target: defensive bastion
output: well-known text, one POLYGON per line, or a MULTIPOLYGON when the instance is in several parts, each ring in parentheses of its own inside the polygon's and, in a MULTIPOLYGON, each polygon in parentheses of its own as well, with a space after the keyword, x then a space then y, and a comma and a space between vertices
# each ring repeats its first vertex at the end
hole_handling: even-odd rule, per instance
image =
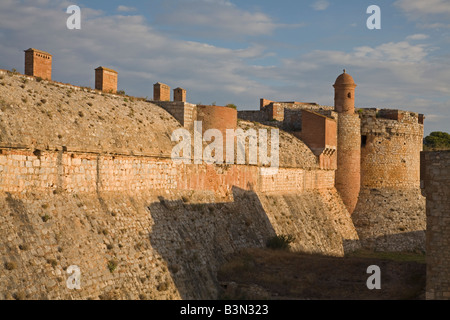
POLYGON ((267 240, 277 234, 291 234, 295 236, 293 251, 339 256, 360 246, 360 237, 363 245, 401 250, 420 250, 424 247, 425 213, 419 186, 419 136, 423 135, 423 116, 403 111, 354 109, 354 81, 345 71, 336 81, 335 107, 322 107, 315 104, 262 102, 259 112, 237 112, 233 109, 211 106, 197 106, 186 102, 186 90, 176 88, 176 101, 170 101, 170 87, 156 83, 152 102, 114 94, 117 74, 102 67, 96 75, 105 70, 109 71, 104 91, 59 83, 35 74, 22 75, 0 70, 0 187, 2 207, 0 230, 2 265, 0 269, 0 299, 13 298, 86 299, 109 298, 148 299, 215 298, 220 290, 214 274, 228 255, 246 247, 264 247, 267 240), (258 165, 219 165, 174 163, 170 156, 174 144, 170 135, 180 127, 192 130, 194 120, 206 120, 206 126, 221 130, 233 128, 280 128, 280 167, 277 175, 262 176, 258 165), (67 267, 78 265, 82 273, 81 290, 69 290, 66 285, 67 267), (378 158, 377 152, 385 152, 384 163, 378 158), (403 208, 405 197, 409 198, 407 212, 403 208), (390 176, 391 165, 396 168, 396 176, 390 176), (384 178, 380 181, 373 172, 379 172, 384 178), (400 143, 393 153, 390 148, 400 143))

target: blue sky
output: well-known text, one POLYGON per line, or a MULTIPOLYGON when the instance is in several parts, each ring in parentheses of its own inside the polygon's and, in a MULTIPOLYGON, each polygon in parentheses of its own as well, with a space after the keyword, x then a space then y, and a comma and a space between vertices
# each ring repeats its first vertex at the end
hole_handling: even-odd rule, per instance
POLYGON ((288 0, 270 1, 198 0, 110 1, 2 0, 0 4, 0 68, 23 70, 23 50, 32 47, 53 53, 53 79, 82 86, 94 87, 94 69, 101 65, 119 71, 119 88, 131 95, 152 97, 152 83, 163 82, 174 88, 180 86, 188 90, 188 102, 223 105, 234 102, 241 110, 257 109, 261 98, 315 102, 332 106, 334 97, 332 84, 345 67, 357 82, 356 103, 358 107, 396 108, 423 113, 427 116, 425 132, 450 130, 450 0, 371 0, 312 0, 304 1, 288 0), (82 15, 81 30, 68 30, 66 8, 72 4, 80 6, 82 15), (381 30, 370 30, 366 28, 367 8, 370 4, 381 7, 381 30))

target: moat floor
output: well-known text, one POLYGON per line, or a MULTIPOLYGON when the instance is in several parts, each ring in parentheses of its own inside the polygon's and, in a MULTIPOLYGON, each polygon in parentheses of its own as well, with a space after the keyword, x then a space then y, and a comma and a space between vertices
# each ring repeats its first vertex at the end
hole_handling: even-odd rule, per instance
POLYGON ((398 300, 425 299, 426 267, 424 260, 424 255, 385 253, 372 253, 362 251, 343 258, 328 257, 270 250, 251 249, 230 257, 227 263, 223 265, 218 275, 219 280, 223 288, 221 299, 280 299, 287 300, 291 299, 336 300, 398 300), (366 283, 371 275, 367 273, 367 268, 373 265, 379 266, 381 270, 381 290, 369 290, 366 283))

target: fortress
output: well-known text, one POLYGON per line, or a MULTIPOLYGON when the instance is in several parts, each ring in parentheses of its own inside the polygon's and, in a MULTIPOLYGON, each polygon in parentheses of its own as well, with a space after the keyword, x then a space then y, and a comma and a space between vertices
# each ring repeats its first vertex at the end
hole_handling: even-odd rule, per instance
POLYGON ((422 150, 424 115, 393 109, 355 109, 356 83, 345 71, 335 80, 335 103, 333 107, 301 102, 276 102, 261 98, 259 111, 239 111, 228 107, 195 105, 187 102, 187 91, 176 87, 171 101, 170 86, 156 82, 151 101, 116 94, 118 72, 101 66, 95 70, 95 90, 51 81, 51 55, 35 49, 25 51, 25 76, 0 70, 0 201, 4 210, 0 218, 0 249, 4 265, 0 267, 0 299, 13 298, 85 299, 108 298, 144 299, 215 298, 219 290, 215 274, 228 255, 243 248, 264 247, 268 238, 282 234, 294 234, 293 251, 340 256, 361 246, 376 250, 403 251, 424 251, 426 223, 425 201, 420 188, 420 154, 422 150), (175 143, 170 136, 179 128, 194 129, 194 121, 202 121, 203 130, 276 128, 280 129, 280 167, 277 175, 265 176, 260 175, 261 165, 201 164, 174 163, 170 155, 175 143), (82 271, 82 290, 68 290, 65 284, 66 270, 71 265, 78 265, 82 271))

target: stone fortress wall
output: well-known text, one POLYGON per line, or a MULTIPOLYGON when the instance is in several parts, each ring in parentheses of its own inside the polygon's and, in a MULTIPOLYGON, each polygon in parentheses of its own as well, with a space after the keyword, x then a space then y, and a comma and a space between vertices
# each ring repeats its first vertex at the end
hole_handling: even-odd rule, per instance
POLYGON ((281 133, 280 169, 276 176, 260 176, 260 167, 245 165, 214 165, 174 164, 170 158, 170 152, 174 144, 170 139, 171 132, 183 126, 167 112, 152 103, 49 81, 35 81, 31 78, 2 71, 0 76, 5 85, 0 87, 1 101, 0 134, 0 202, 4 209, 0 217, 1 260, 0 269, 0 299, 141 299, 216 298, 221 290, 214 275, 228 254, 245 247, 264 247, 267 239, 277 234, 293 234, 297 237, 292 247, 298 251, 340 256, 354 248, 358 238, 348 213, 334 187, 334 170, 320 169, 315 156, 302 142, 285 133, 281 133), (82 290, 69 290, 66 285, 67 267, 78 264, 82 272, 82 290))
POLYGON ((434 152, 422 152, 421 157, 421 181, 423 194, 426 198, 427 231, 426 235, 427 239, 427 284, 426 293, 427 299, 450 300, 450 192, 450 151, 436 151, 434 152))
POLYGON ((262 101, 258 112, 239 111, 224 107, 192 105, 186 102, 186 90, 174 89, 174 101, 170 101, 170 86, 160 83, 154 85, 154 101, 129 102, 127 98, 103 92, 81 90, 74 96, 72 87, 51 82, 31 83, 32 89, 22 88, 20 77, 3 72, 13 90, 2 92, 0 179, 6 207, 1 237, 13 243, 4 249, 5 268, 0 270, 0 287, 9 287, 28 296, 96 298, 105 294, 136 298, 140 295, 158 298, 212 298, 219 292, 214 273, 226 255, 239 248, 264 245, 266 239, 276 234, 295 234, 294 251, 340 255, 359 246, 359 238, 364 246, 394 250, 421 250, 424 246, 425 215, 423 198, 419 193, 417 169, 420 136, 423 132, 423 116, 396 110, 375 110, 375 119, 369 109, 354 113, 354 80, 344 72, 337 80, 335 108, 311 103, 262 101), (169 153, 175 143, 170 140, 171 131, 181 127, 192 129, 195 120, 207 121, 205 128, 224 130, 257 125, 251 121, 281 129, 281 163, 278 175, 261 176, 259 166, 239 165, 189 165, 172 163, 169 153), (74 250, 68 255, 64 254, 57 238, 73 241, 75 235, 66 231, 62 211, 69 211, 72 219, 88 226, 80 238, 76 242, 86 256, 96 257, 94 263, 80 262, 88 269, 86 291, 75 294, 54 281, 55 273, 61 276, 70 259, 80 259, 74 250), (19 271, 29 265, 26 277, 34 281, 27 290, 19 291, 7 274, 6 263, 10 260, 20 266, 19 271), (19 246, 26 234, 32 234, 38 248, 31 252, 22 252, 19 246), (108 261, 121 257, 121 276, 107 270, 108 261), (46 269, 46 274, 39 282, 33 275, 36 266, 46 269), (55 219, 50 228, 44 222, 49 206, 55 219), (389 176, 389 162, 399 170, 394 176, 389 176), (56 239, 54 246, 45 245, 49 234, 56 239), (377 177, 376 172, 387 176, 382 182, 377 177), (17 112, 28 115, 21 122, 17 112), (231 224, 226 214, 236 215, 231 224), (210 266, 199 265, 200 261, 210 261, 210 266), (386 155, 377 163, 378 153, 386 155), (107 226, 106 231, 98 230, 99 225, 107 226), (133 217, 140 221, 137 230, 133 217), (93 247, 103 248, 94 254, 93 247), (142 285, 133 284, 138 278, 142 285), (39 121, 28 121, 28 116, 39 121), (128 288, 124 293, 118 287, 128 288))
POLYGON ((369 188, 400 188, 404 189, 411 188, 418 189, 420 186, 420 156, 423 146, 423 122, 419 123, 419 114, 410 112, 395 110, 361 109, 361 132, 362 138, 361 161, 361 179, 362 187, 369 188), (404 116, 399 119, 393 119, 387 118, 388 114, 393 111, 404 116))
POLYGON ((425 237, 426 223, 424 215, 425 209, 425 200, 420 191, 420 153, 423 147, 423 116, 416 113, 387 109, 358 109, 361 120, 361 190, 357 207, 352 218, 364 246, 378 250, 415 250, 421 252, 425 252, 425 237))

